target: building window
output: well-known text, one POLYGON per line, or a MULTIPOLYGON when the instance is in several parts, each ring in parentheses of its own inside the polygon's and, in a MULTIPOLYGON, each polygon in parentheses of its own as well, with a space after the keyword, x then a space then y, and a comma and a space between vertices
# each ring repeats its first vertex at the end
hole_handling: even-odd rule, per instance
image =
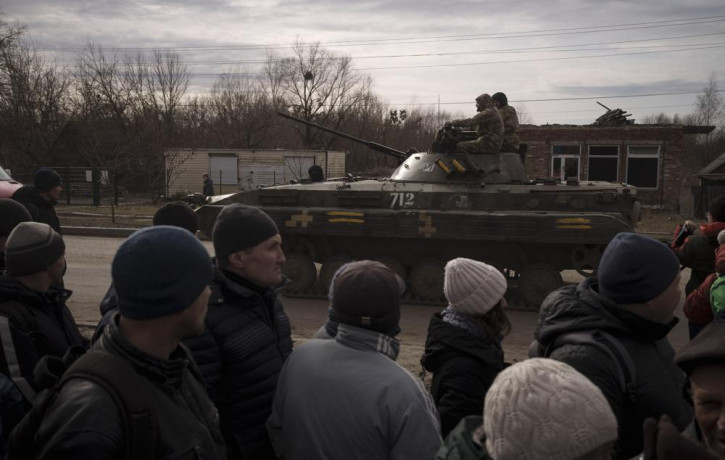
POLYGON ((552 145, 552 176, 562 181, 569 179, 579 180, 579 170, 580 146, 576 145, 552 145))
POLYGON ((658 187, 659 167, 659 152, 660 150, 658 146, 628 146, 627 161, 627 183, 640 188, 646 188, 655 189, 658 187))
POLYGON ((619 146, 589 146, 588 180, 595 181, 603 181, 618 182, 618 166, 619 146))

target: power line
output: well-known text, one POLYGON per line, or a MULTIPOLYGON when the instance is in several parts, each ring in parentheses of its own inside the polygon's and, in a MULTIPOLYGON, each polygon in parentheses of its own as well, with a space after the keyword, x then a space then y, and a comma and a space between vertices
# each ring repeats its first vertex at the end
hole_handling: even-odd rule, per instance
MULTIPOLYGON (((509 33, 497 33, 475 34, 404 38, 391 38, 364 40, 357 40, 330 42, 320 42, 319 46, 334 47, 342 47, 372 45, 387 45, 458 41, 543 37, 560 35, 583 34, 657 28, 708 24, 712 23, 725 22, 725 15, 719 16, 644 22, 625 24, 581 27, 573 28, 549 29, 509 33)), ((237 50, 241 51, 252 50, 295 48, 296 44, 251 44, 249 45, 190 46, 162 47, 108 47, 111 51, 131 52, 176 51, 182 52, 191 51, 220 51, 237 50)), ((71 52, 79 52, 84 48, 58 48, 38 47, 38 51, 71 52)), ((302 42, 301 45, 305 47, 317 46, 319 43, 312 43, 302 42)))

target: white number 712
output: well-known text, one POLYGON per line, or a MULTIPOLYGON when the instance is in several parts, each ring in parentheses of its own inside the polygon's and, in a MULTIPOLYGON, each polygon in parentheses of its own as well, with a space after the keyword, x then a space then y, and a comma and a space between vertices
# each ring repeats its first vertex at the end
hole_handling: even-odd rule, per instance
POLYGON ((414 204, 414 193, 406 192, 394 192, 390 194, 392 198, 390 208, 392 209, 396 207, 412 207, 414 204))

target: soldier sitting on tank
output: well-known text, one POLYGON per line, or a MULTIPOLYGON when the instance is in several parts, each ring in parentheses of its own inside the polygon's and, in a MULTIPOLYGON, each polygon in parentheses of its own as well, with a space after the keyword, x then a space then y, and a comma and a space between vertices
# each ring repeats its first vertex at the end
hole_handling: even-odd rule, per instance
POLYGON ((505 152, 518 153, 520 144, 518 134, 519 122, 516 110, 512 106, 508 105, 507 96, 501 92, 497 92, 492 96, 493 104, 498 110, 502 118, 504 127, 504 137, 500 152, 505 152))
POLYGON ((484 154, 498 154, 501 149, 504 136, 504 124, 501 116, 493 103, 492 97, 488 94, 484 93, 476 98, 476 105, 478 113, 472 118, 468 119, 454 120, 448 123, 447 126, 452 126, 475 127, 477 139, 469 141, 459 142, 456 146, 455 153, 484 154))

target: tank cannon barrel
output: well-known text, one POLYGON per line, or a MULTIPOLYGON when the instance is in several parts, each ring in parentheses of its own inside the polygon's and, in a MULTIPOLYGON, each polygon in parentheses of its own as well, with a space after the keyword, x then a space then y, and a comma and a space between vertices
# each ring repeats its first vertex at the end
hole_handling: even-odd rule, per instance
POLYGON ((279 116, 293 120, 316 128, 330 133, 334 135, 342 137, 364 145, 373 150, 395 158, 400 162, 402 162, 408 157, 407 153, 384 145, 369 141, 326 127, 325 126, 296 117, 283 112, 278 112, 279 116))

